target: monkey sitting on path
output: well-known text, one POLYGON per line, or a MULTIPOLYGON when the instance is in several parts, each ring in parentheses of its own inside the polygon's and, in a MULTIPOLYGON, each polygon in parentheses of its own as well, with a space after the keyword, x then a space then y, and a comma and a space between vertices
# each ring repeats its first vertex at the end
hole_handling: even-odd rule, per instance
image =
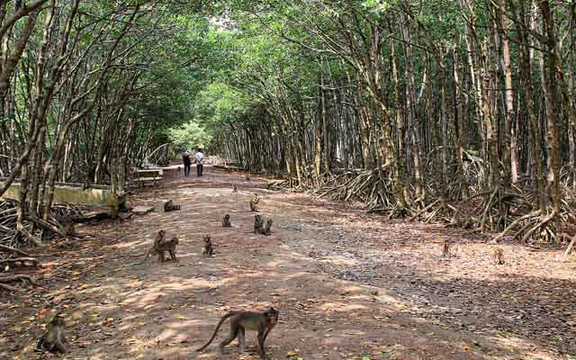
POLYGON ((264 220, 262 216, 260 215, 255 215, 254 222, 254 233, 259 234, 262 229, 264 225, 264 220))
POLYGON ((270 218, 266 219, 266 218, 260 215, 255 215, 254 226, 254 233, 269 236, 271 235, 271 227, 274 221, 270 218))
POLYGON ((225 214, 222 220, 222 227, 231 227, 230 216, 229 214, 225 214))
POLYGON ((503 253, 504 255, 504 250, 501 248, 499 247, 495 249, 493 255, 493 259, 497 265, 502 265, 505 263, 503 253))
POLYGON ((50 323, 48 324, 45 332, 39 340, 37 344, 37 349, 54 353, 60 353, 65 354, 68 350, 68 345, 67 341, 65 337, 64 330, 65 325, 64 318, 60 314, 56 314, 50 323))
POLYGON ((236 193, 238 192, 238 188, 237 185, 234 185, 233 188, 233 192, 236 193))
POLYGON ((278 321, 279 311, 271 307, 264 312, 242 311, 231 311, 222 317, 218 323, 215 330, 208 342, 196 351, 201 351, 207 347, 214 339, 221 325, 230 317, 230 332, 228 337, 220 343, 219 348, 221 352, 223 347, 231 343, 237 336, 241 353, 245 351, 245 330, 254 330, 258 331, 258 345, 261 359, 265 359, 265 340, 278 321))
POLYGON ((265 224, 262 229, 261 228, 260 234, 267 236, 270 236, 271 234, 271 227, 273 223, 273 220, 270 218, 268 218, 265 223, 265 224))
POLYGON ((205 235, 204 238, 204 244, 205 242, 202 252, 206 257, 212 257, 213 255, 213 248, 210 235, 205 235))
POLYGON ((176 210, 180 210, 180 205, 175 205, 172 200, 170 200, 164 204, 164 211, 166 212, 170 212, 176 210))
POLYGON ((256 194, 253 195, 255 196, 251 199, 250 204, 250 208, 252 212, 258 212, 259 210, 258 204, 260 200, 259 196, 256 194))

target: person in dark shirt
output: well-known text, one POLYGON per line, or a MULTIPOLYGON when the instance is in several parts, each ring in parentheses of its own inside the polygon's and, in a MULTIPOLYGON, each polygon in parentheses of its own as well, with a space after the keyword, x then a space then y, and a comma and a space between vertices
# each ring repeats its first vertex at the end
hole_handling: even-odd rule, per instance
POLYGON ((184 167, 184 175, 188 177, 191 169, 192 158, 191 160, 191 154, 187 149, 182 155, 184 167))

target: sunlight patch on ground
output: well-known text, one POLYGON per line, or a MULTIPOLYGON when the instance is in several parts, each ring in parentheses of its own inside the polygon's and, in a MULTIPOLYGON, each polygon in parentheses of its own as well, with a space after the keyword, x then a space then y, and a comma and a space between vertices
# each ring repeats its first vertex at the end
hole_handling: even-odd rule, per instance
POLYGON ((557 360, 557 358, 550 356, 540 349, 534 344, 524 339, 517 337, 512 334, 502 334, 502 336, 497 336, 487 337, 490 339, 496 344, 511 351, 524 354, 524 356, 520 359, 533 360, 531 359, 546 360, 557 360))
POLYGON ((332 302, 328 302, 326 303, 325 303, 318 308, 322 310, 322 311, 331 312, 345 312, 364 311, 368 309, 367 307, 363 305, 353 304, 347 304, 332 302))

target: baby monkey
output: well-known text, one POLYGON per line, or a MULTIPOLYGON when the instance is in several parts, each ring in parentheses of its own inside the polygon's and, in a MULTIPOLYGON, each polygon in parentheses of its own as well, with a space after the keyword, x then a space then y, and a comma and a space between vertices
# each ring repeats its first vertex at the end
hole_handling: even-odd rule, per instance
POLYGON ((37 349, 54 353, 60 353, 65 354, 68 350, 68 345, 67 341, 65 337, 64 330, 65 325, 64 318, 60 314, 56 314, 50 323, 48 324, 45 332, 39 340, 37 344, 37 349))
POLYGON ((230 334, 219 346, 221 352, 223 347, 231 343, 237 336, 241 353, 245 351, 245 330, 258 330, 258 345, 261 359, 265 359, 265 352, 264 345, 266 338, 278 321, 279 311, 271 307, 264 312, 242 311, 233 311, 229 312, 221 318, 208 342, 196 351, 201 351, 207 347, 214 339, 221 325, 230 317, 230 334))
POLYGON ((149 256, 157 253, 160 243, 164 240, 165 234, 165 230, 159 230, 158 234, 155 239, 152 248, 149 249, 143 261, 148 260, 149 256))
POLYGON ((163 263, 165 260, 165 252, 168 251, 172 259, 177 262, 179 261, 176 257, 175 253, 176 253, 175 249, 179 242, 178 238, 174 236, 171 240, 165 241, 164 239, 166 234, 165 230, 160 230, 156 238, 155 238, 153 246, 149 250, 144 258, 143 262, 147 260, 150 255, 158 254, 158 263, 163 263))
POLYGON ((213 255, 213 248, 210 235, 205 235, 204 238, 204 247, 202 251, 203 255, 204 255, 207 257, 212 257, 213 255))
POLYGON ((170 212, 176 210, 180 210, 180 205, 175 205, 172 200, 170 200, 164 204, 164 211, 166 212, 170 212))
POLYGON ((229 214, 225 214, 222 220, 222 227, 231 227, 230 216, 229 214))
POLYGON ((504 254, 504 250, 501 248, 499 247, 495 249, 493 253, 493 258, 497 265, 502 265, 505 263, 503 255, 504 254))
POLYGON ((252 212, 258 212, 259 210, 258 204, 260 200, 259 196, 256 194, 253 195, 255 196, 251 199, 250 203, 250 207, 252 212))

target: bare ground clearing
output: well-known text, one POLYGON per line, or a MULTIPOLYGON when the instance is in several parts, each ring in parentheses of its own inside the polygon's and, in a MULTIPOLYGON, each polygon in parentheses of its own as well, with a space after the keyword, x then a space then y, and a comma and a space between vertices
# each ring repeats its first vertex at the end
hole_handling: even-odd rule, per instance
MULTIPOLYGON (((516 245, 503 245, 506 263, 499 266, 493 264, 487 239, 479 236, 464 236, 461 231, 440 226, 401 222, 384 222, 381 217, 369 215, 353 204, 336 204, 301 194, 265 191, 261 180, 245 181, 243 176, 205 168, 206 177, 177 178, 135 195, 134 204, 156 206, 155 212, 118 223, 114 221, 77 227, 84 239, 66 249, 56 242, 45 247, 39 257, 44 264, 42 288, 12 296, 0 295, 0 359, 29 359, 57 357, 32 352, 36 339, 42 332, 37 316, 48 316, 55 308, 63 312, 68 320, 67 332, 73 349, 65 359, 257 359, 253 354, 240 355, 235 345, 219 355, 215 349, 222 332, 204 353, 194 351, 207 340, 220 315, 231 308, 276 306, 280 311, 280 322, 266 341, 269 359, 336 359, 468 359, 570 359, 569 354, 576 355, 576 292, 574 284, 576 264, 573 258, 565 259, 558 250, 536 250, 516 245), (160 228, 180 237, 179 264, 169 262, 161 266, 153 260, 141 264, 142 256, 160 228), (274 219, 273 235, 269 237, 252 234, 253 215, 247 204, 254 191, 262 195, 261 213, 274 219), (211 233, 217 256, 208 260, 201 256, 202 237, 211 233), (440 242, 451 238, 456 248, 452 258, 441 259, 440 242), (182 205, 182 210, 164 214, 160 204, 169 198, 182 205), (233 229, 221 228, 220 221, 225 212, 231 215, 233 229), (232 193, 233 184, 239 185, 239 193, 232 193)), ((254 354, 255 334, 247 334, 249 349, 254 354)))

